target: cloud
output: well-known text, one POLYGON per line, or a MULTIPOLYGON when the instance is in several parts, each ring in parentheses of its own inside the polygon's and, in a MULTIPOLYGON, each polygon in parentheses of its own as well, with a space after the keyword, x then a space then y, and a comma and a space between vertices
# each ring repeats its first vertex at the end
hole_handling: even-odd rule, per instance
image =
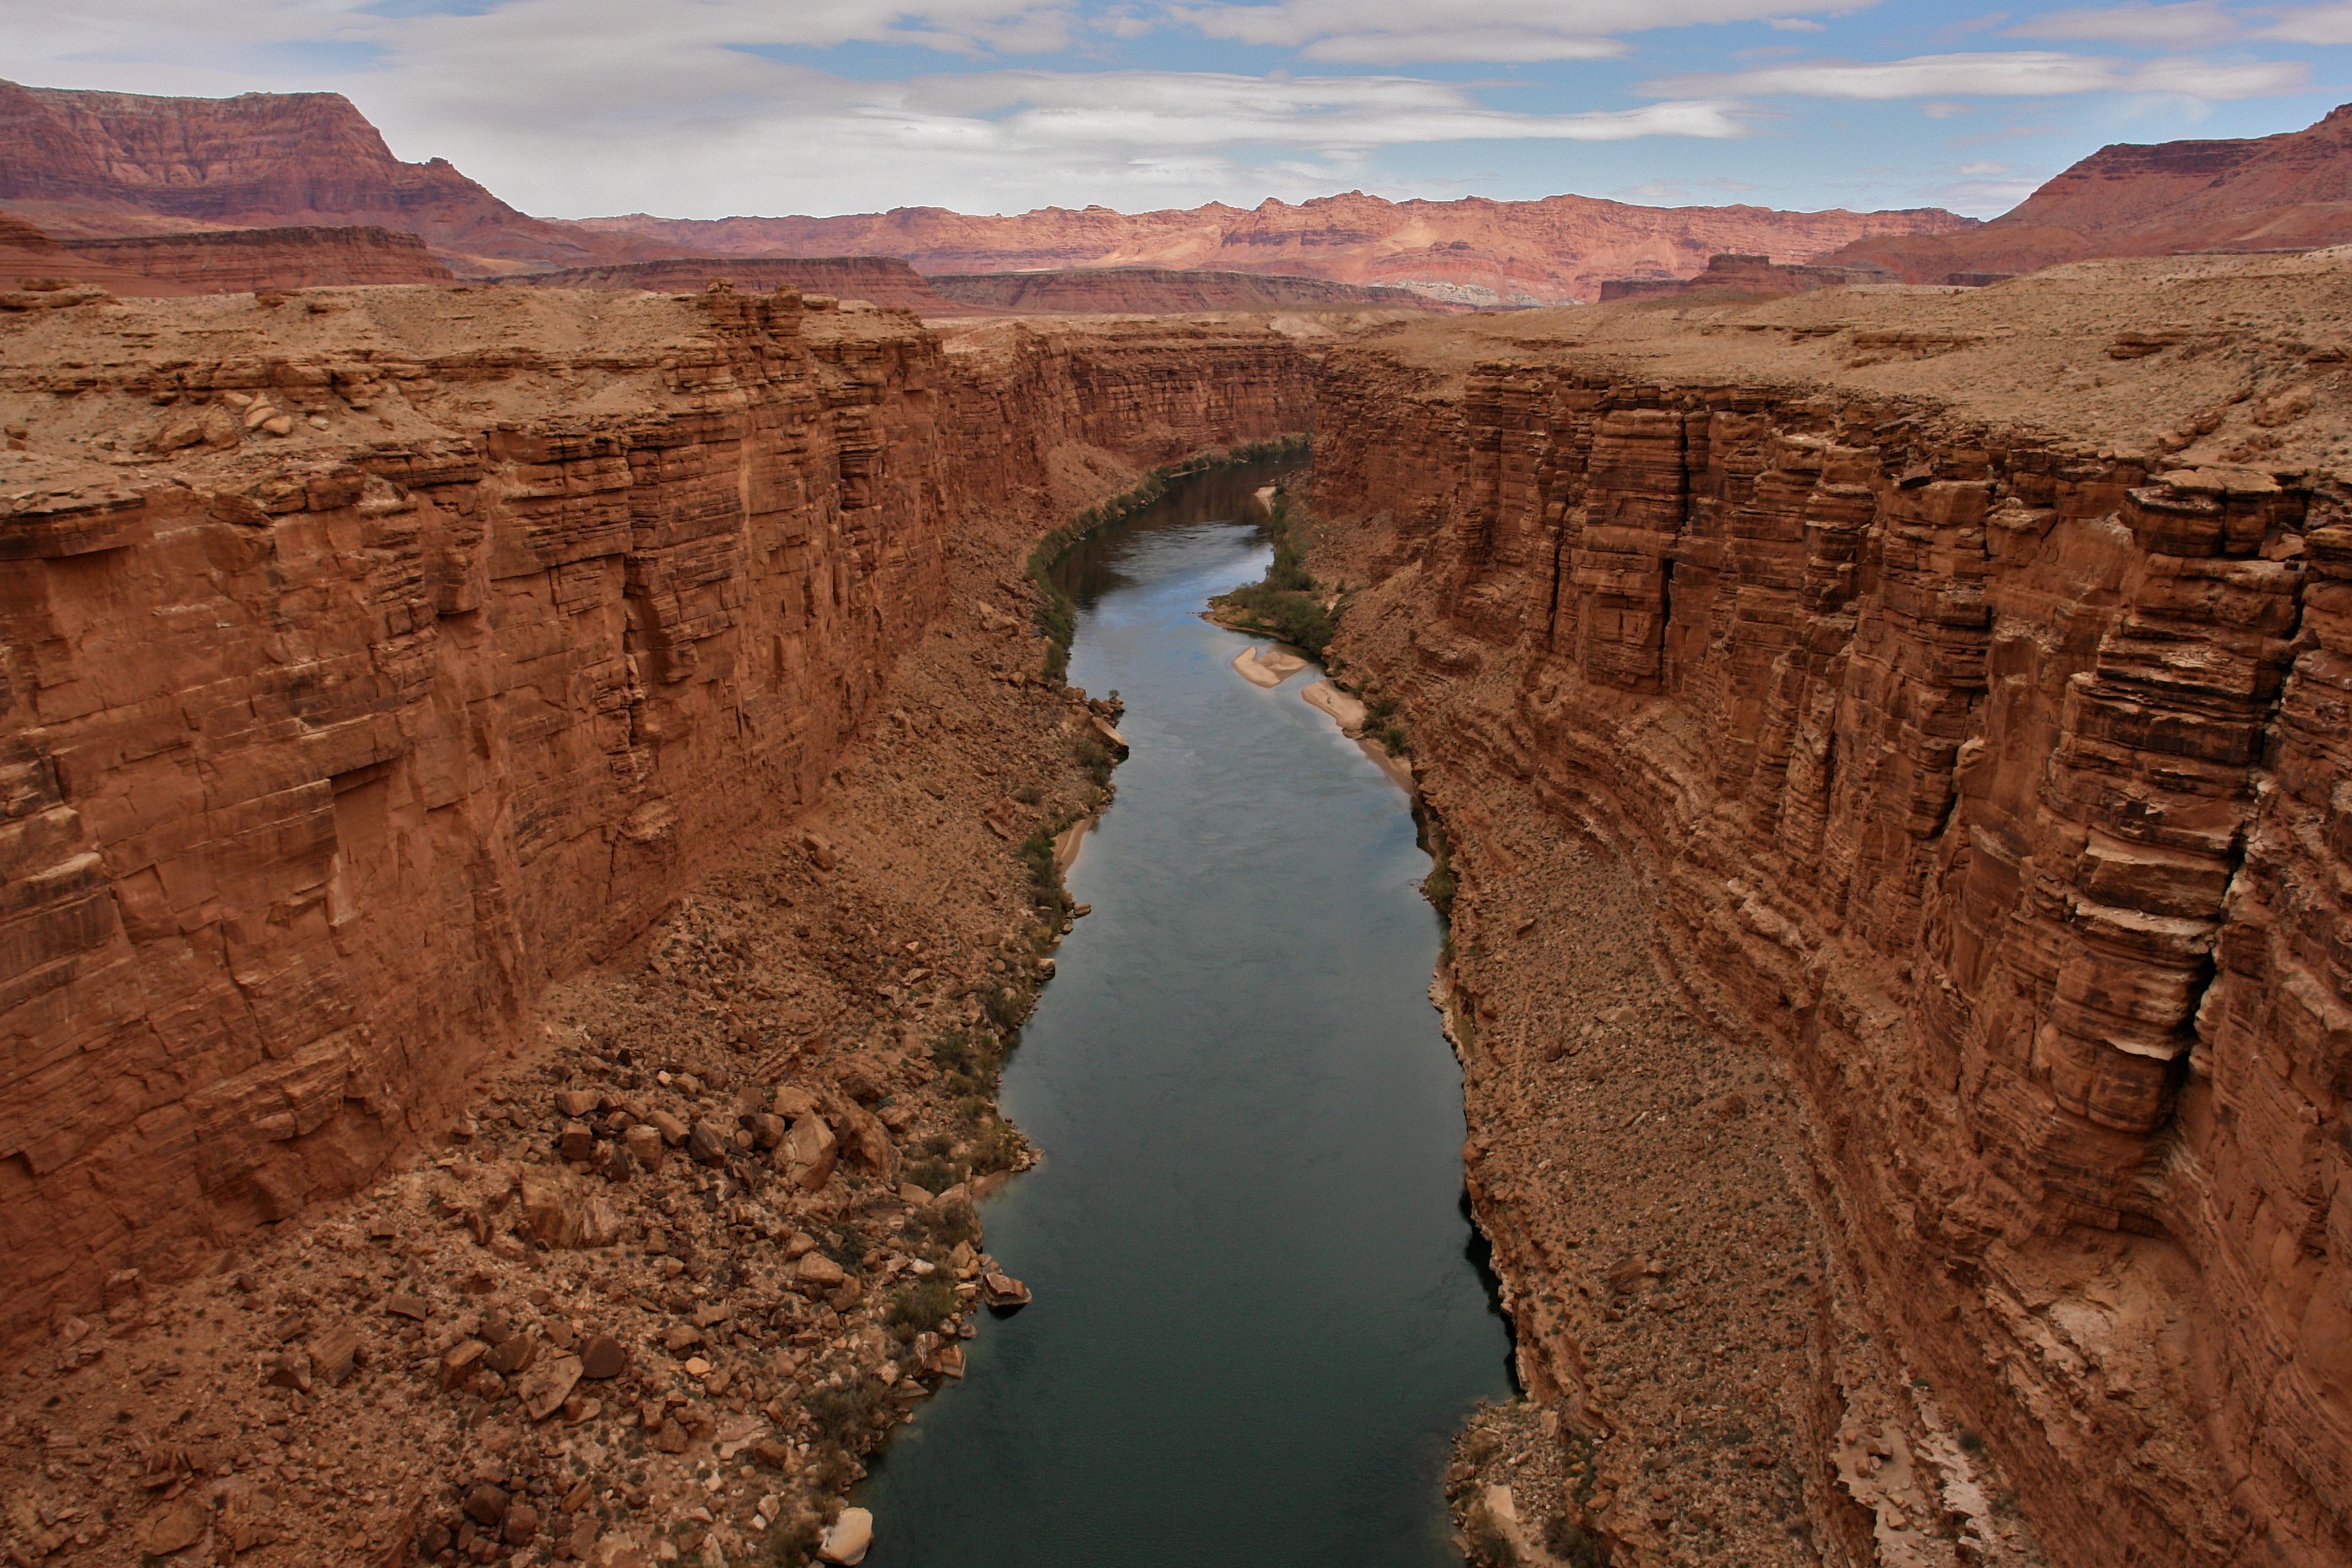
POLYGON ((2265 13, 2273 20, 2255 36, 2269 39, 2324 46, 2352 44, 2352 4, 2334 3, 2288 8, 2273 8, 2265 13))
MULTIPOLYGON (((1782 0, 1449 0, 1441 6, 1425 0, 1276 0, 1264 4, 1172 5, 1169 16, 1213 38, 1295 50, 1310 59, 1339 63, 1389 64, 1486 61, 1516 62, 1616 58, 1626 51, 1620 36, 1660 27, 1757 21, 1777 26, 1807 26, 1782 0)), ((1833 13, 1857 8, 1870 0, 1832 0, 1797 8, 1833 13)))
POLYGON ((2139 62, 2052 51, 2017 50, 1937 54, 1883 62, 1822 60, 1767 67, 1734 73, 1681 75, 1652 83, 1651 89, 1667 97, 1799 96, 1862 100, 1984 97, 2055 97, 2100 92, 2170 93, 2202 99, 2252 98, 2296 90, 2306 81, 2309 68, 2300 61, 2251 61, 2229 65, 2182 57, 2139 62))
POLYGON ((2051 12, 2008 28, 2010 36, 2059 41, 2109 41, 2164 47, 2191 46, 2240 37, 2245 30, 2244 23, 2209 0, 2190 0, 2177 4, 2135 4, 2108 7, 2084 7, 2051 12))
POLYGON ((1306 195, 1360 182, 1365 154, 1390 147, 1468 142, 1610 142, 1649 137, 1732 139, 1748 129, 1726 103, 1672 100, 1627 110, 1546 114, 1495 110, 1460 85, 1398 76, 1265 77, 1190 72, 997 70, 868 82, 746 56, 699 94, 680 97, 674 79, 694 75, 678 62, 640 62, 646 69, 606 68, 605 93, 584 100, 557 93, 454 120, 456 107, 482 100, 478 84, 436 82, 449 106, 434 112, 443 142, 460 125, 458 163, 530 209, 573 214, 638 207, 689 216, 747 211, 856 210, 915 202, 1002 210, 1096 200, 1120 205, 1191 203, 1237 186, 1306 195), (634 76, 637 97, 614 97, 634 76))

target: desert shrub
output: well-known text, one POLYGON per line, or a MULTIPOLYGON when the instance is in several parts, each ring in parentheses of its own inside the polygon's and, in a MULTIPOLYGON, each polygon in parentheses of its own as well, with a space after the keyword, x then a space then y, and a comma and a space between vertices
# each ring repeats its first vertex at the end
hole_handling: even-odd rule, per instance
POLYGON ((977 1173, 985 1174, 1012 1168, 1021 1155, 1022 1144, 1019 1135, 1009 1123, 998 1120, 990 1124, 975 1142, 971 1156, 971 1170, 977 1173))
POLYGON ((941 1250, 951 1250, 958 1243, 968 1242, 977 1245, 981 1235, 971 1206, 967 1204, 932 1205, 919 1212, 919 1223, 926 1237, 941 1250))
POLYGON ((879 1382, 861 1374, 840 1388, 819 1388, 807 1401, 807 1409, 816 1433, 827 1442, 846 1449, 861 1446, 887 1410, 887 1391, 879 1382))
POLYGON ((1566 1514, 1553 1519, 1546 1529, 1544 1540, 1547 1550, 1556 1558, 1571 1568, 1602 1568, 1604 1561, 1598 1544, 1589 1532, 1566 1514))
POLYGON ((1115 764, 1115 759, 1108 744, 1097 735, 1089 731, 1080 734, 1073 744, 1074 756, 1079 765, 1098 789, 1108 787, 1115 764))
POLYGON ((959 1303, 951 1281, 937 1273, 920 1279, 893 1300, 887 1311, 887 1327, 901 1343, 910 1342, 918 1334, 936 1328, 940 1321, 954 1315, 959 1303))

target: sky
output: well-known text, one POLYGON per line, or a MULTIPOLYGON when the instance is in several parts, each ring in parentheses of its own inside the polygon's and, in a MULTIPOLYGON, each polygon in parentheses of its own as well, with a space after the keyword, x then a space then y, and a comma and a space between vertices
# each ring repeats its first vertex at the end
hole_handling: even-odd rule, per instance
POLYGON ((0 0, 0 76, 30 85, 205 96, 328 89, 350 96, 406 160, 442 156, 524 210, 562 217, 642 211, 674 216, 859 212, 920 204, 982 213, 1097 204, 1129 210, 1363 191, 1388 197, 1524 199, 1568 192, 1648 203, 1863 208, 1938 205, 1989 217, 2077 158, 2107 142, 2262 135, 2305 127, 2352 95, 2352 0, 2010 6, 1790 0, 247 0, 204 5, 183 0, 0 0))

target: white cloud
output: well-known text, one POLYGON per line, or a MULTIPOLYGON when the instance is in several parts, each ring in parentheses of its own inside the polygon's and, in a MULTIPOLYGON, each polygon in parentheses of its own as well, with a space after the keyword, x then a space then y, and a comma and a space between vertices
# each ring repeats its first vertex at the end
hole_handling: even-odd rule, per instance
POLYGON ((1760 68, 1735 73, 1680 75, 1651 84, 1661 95, 1679 97, 1787 95, 1863 100, 1985 97, 2058 97, 2098 92, 2174 93, 2202 99, 2250 98, 2294 90, 2304 86, 2309 68, 2300 61, 2258 61, 2224 64, 2179 57, 2141 63, 2053 51, 2017 50, 1937 54, 1883 62, 1822 60, 1760 68))
MULTIPOLYGON (((1612 58, 1625 52, 1620 36, 1666 26, 1740 22, 1803 26, 1802 18, 1788 18, 1786 0, 1273 0, 1263 4, 1172 5, 1168 15, 1212 37, 1296 50, 1311 59, 1360 64, 1485 61, 1510 62, 1612 58)), ((1800 8, 1832 13, 1858 8, 1871 0, 1830 0, 1800 8)))
POLYGON ((2137 3, 2110 7, 2082 7, 2048 13, 2010 27, 2010 36, 2060 41, 2110 41, 2147 46, 2190 46, 2240 37, 2245 29, 2244 23, 2209 0, 2187 0, 2175 4, 2137 3))
POLYGON ((2257 36, 2270 39, 2323 46, 2352 44, 2352 5, 2338 0, 2335 3, 2284 8, 2272 8, 2266 13, 2273 20, 2257 36))
POLYGON ((1205 73, 989 71, 871 83, 746 57, 738 75, 710 95, 681 99, 671 86, 675 62, 647 72, 657 96, 580 103, 556 94, 457 120, 451 111, 480 98, 476 85, 436 83, 448 97, 431 115, 445 151, 455 131, 458 163, 528 209, 573 214, 640 208, 695 216, 749 211, 838 211, 919 203, 997 210, 1097 201, 1126 206, 1192 203, 1240 186, 1303 196, 1355 183, 1365 153, 1385 147, 1460 142, 1615 142, 1649 136, 1727 138, 1746 133, 1727 104, 1673 100, 1626 110, 1539 115, 1490 109, 1459 85, 1401 77, 1273 78, 1205 73))

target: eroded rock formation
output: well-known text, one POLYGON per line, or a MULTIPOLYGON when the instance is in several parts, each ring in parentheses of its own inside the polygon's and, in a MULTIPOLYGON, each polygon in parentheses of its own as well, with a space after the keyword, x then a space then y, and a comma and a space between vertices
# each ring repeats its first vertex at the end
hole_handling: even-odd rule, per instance
POLYGON ((1318 278, 1208 270, 1123 267, 1043 271, 937 274, 927 279, 930 287, 963 306, 994 311, 1163 314, 1209 310, 1317 308, 1428 310, 1441 307, 1426 296, 1406 289, 1337 283, 1318 278))
POLYGON ((1025 332, 944 346, 908 315, 724 291, 683 298, 521 289, 386 290, 72 306, 0 319, 1 549, 0 738, 8 782, 0 844, 6 889, 0 1003, 0 1244, 15 1261, 0 1297, 7 1338, 97 1304, 100 1281, 126 1262, 166 1278, 243 1227, 351 1187, 445 1116, 479 1056, 522 1028, 544 984, 644 923, 749 830, 810 801, 895 653, 941 607, 944 559, 976 519, 1088 489, 1087 474, 1295 430, 1307 416, 1307 381, 1292 344, 1257 327, 1136 327, 1053 344, 1025 332))
POLYGON ((2017 207, 1975 229, 1942 235, 1862 237, 1827 259, 1833 263, 1882 267, 1912 282, 1969 282, 2089 258, 2224 251, 2273 251, 2352 243, 2352 106, 2344 106, 2306 129, 2263 138, 2109 145, 2072 165, 2043 184, 2017 207))
POLYGON ((1442 300, 1465 304, 1555 303, 1595 299, 1602 279, 1641 273, 1670 277, 1696 272, 1715 252, 1766 250, 1781 260, 1809 260, 1866 235, 1937 233, 1969 227, 1973 222, 1939 210, 1793 213, 1750 207, 1648 207, 1574 195, 1502 204, 1483 198, 1393 203, 1358 192, 1291 205, 1271 198, 1248 210, 1220 205, 1129 215, 1099 206, 993 217, 922 207, 847 216, 675 220, 635 216, 587 221, 584 229, 717 254, 849 253, 900 256, 926 273, 1142 267, 1306 276, 1355 285, 1407 288, 1442 300))
POLYGON ((926 316, 958 315, 962 307, 941 294, 903 260, 887 257, 839 256, 809 257, 761 256, 723 258, 689 258, 563 269, 530 275, 525 280, 541 287, 639 289, 667 291, 700 289, 716 280, 741 289, 794 289, 800 291, 857 299, 881 307, 908 310, 926 316))
MULTIPOLYGON (((2344 1134, 2352 1037, 2345 785, 2352 505, 2333 477, 2340 429, 2305 416, 2337 384, 2347 313, 2340 282, 2316 261, 2089 274, 1955 300, 1904 349, 1883 339, 1885 300, 1834 296, 1593 324, 1584 354, 1521 331, 1486 350, 1452 326, 1326 359, 1314 486, 1334 567, 1367 587, 1342 647, 1361 682, 1402 703, 1433 802, 1473 841, 1463 887, 1517 914, 1509 879, 1543 864, 1517 810, 1573 828, 1643 869, 1661 946, 1696 1010, 1773 1050, 1799 1098, 1816 1209, 1890 1363, 1987 1443, 2053 1560, 2072 1563, 2341 1563, 2352 1551, 2352 1191, 2344 1134), (2190 325, 2289 297, 2322 341, 2231 339, 2234 397, 2199 416, 2195 356, 2141 357, 2118 328, 2168 300, 2190 325), (1997 342, 2030 319, 2042 332, 2027 398, 1997 342)), ((1579 1145, 1535 1136, 1523 1088, 1549 1037, 1585 1023, 1485 978, 1512 937, 1486 921, 1454 933, 1462 1014, 1472 1022, 1473 1173, 1497 1236, 1540 1238, 1545 1190, 1577 1182, 1579 1145)), ((1927 1488, 1890 1507, 1885 1477, 1952 1435, 1883 1415, 1816 1346, 1814 1457, 1854 1444, 1815 1489, 1825 1544, 1860 1562, 1902 1540, 1950 1562, 1958 1531, 1919 1521, 1983 1507, 1927 1488)), ((1580 1326, 1622 1316, 1619 1258, 1537 1247, 1502 1257, 1541 1378, 1587 1434, 1629 1426, 1630 1392, 1591 1375, 1580 1326)), ((1633 1427, 1633 1452, 1605 1464, 1596 1529, 1639 1562, 1681 1560, 1706 1539, 1638 1461, 1666 1435, 1633 1427)), ((1661 1108, 1703 1127, 1715 1104, 1661 1108)))
POLYGON ((215 100, 33 88, 0 81, 0 204, 58 236, 109 237, 144 232, 299 226, 375 226, 417 234, 436 252, 475 273, 633 260, 676 254, 676 247, 596 236, 522 215, 441 159, 412 164, 394 158, 377 130, 341 94, 247 94, 215 100))
POLYGON ((456 278, 416 235, 377 226, 207 230, 166 234, 68 238, 57 242, 68 269, 79 276, 92 265, 201 292, 240 292, 329 285, 370 285, 452 282, 456 278))

